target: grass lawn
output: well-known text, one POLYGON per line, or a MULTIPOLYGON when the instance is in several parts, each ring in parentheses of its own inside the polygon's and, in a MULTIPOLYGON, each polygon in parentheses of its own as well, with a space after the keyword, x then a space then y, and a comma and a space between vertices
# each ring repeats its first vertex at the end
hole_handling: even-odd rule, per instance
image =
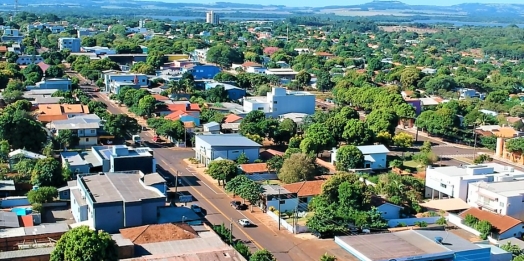
MULTIPOLYGON (((297 222, 301 225, 305 225, 308 219, 312 217, 313 216, 313 212, 307 212, 305 216, 298 218, 297 222)), ((283 219, 290 224, 292 224, 293 220, 286 215, 282 215, 282 219, 283 219)))
POLYGON ((420 164, 412 160, 408 161, 404 161, 403 164, 406 167, 416 169, 418 168, 420 164))

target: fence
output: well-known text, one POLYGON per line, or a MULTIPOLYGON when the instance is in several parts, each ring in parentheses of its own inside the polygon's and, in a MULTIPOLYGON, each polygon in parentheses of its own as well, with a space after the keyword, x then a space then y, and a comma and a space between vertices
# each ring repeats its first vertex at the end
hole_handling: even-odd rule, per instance
POLYGON ((412 218, 398 219, 394 219, 388 220, 388 225, 390 228, 395 227, 401 223, 402 223, 408 226, 412 226, 415 225, 416 222, 424 222, 428 224, 435 224, 436 222, 440 217, 425 217, 423 218, 412 218))
POLYGON ((268 211, 267 214, 269 216, 278 223, 280 220, 280 224, 289 231, 293 233, 305 233, 309 232, 309 230, 306 226, 296 225, 295 224, 295 228, 284 220, 277 215, 271 211, 268 211))

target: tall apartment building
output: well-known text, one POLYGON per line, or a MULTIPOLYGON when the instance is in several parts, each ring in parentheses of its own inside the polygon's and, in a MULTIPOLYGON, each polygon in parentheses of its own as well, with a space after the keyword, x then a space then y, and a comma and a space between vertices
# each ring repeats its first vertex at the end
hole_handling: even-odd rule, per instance
POLYGON ((206 23, 212 24, 214 25, 218 25, 219 23, 219 15, 213 12, 214 11, 210 11, 206 13, 206 23))
POLYGON ((59 50, 69 49, 72 52, 80 52, 81 48, 81 39, 77 38, 59 38, 58 40, 59 50))

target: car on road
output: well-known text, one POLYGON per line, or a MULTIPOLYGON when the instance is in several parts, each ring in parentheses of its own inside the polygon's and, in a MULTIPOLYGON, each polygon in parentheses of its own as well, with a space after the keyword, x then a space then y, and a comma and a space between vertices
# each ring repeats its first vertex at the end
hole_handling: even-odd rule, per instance
POLYGON ((245 227, 249 227, 253 225, 253 224, 250 220, 246 219, 241 219, 237 221, 239 222, 238 223, 242 226, 245 227))
POLYGON ((195 213, 200 214, 202 213, 202 208, 198 205, 194 204, 190 206, 191 210, 193 210, 195 213))
POLYGON ((232 201, 231 200, 230 205, 237 210, 245 210, 247 209, 247 205, 246 204, 242 204, 241 201, 232 201))

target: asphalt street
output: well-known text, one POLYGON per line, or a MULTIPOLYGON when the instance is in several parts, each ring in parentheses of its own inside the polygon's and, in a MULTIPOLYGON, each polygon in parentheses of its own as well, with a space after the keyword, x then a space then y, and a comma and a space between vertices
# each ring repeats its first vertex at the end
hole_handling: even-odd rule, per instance
MULTIPOLYGON (((297 237, 286 231, 278 231, 278 226, 259 222, 255 216, 248 211, 238 211, 231 207, 230 203, 233 199, 223 192, 214 184, 208 182, 192 169, 188 168, 183 159, 195 156, 190 148, 175 148, 163 147, 157 148, 152 144, 154 152, 161 174, 170 175, 174 181, 174 176, 178 174, 183 184, 177 191, 187 191, 194 197, 195 201, 187 204, 197 204, 205 210, 206 218, 211 224, 224 224, 229 227, 233 223, 233 236, 245 242, 252 250, 261 249, 266 249, 273 253, 278 261, 291 261, 295 260, 308 261, 318 260, 321 255, 328 252, 346 260, 354 260, 347 252, 340 250, 332 240, 303 239, 297 237), (256 226, 245 228, 240 226, 237 220, 245 218, 251 220, 256 226)), ((114 114, 125 113, 123 108, 109 100, 105 94, 99 93, 91 93, 92 98, 108 105, 108 111, 114 114)), ((141 133, 142 138, 147 142, 151 140, 154 135, 150 130, 141 133)))

